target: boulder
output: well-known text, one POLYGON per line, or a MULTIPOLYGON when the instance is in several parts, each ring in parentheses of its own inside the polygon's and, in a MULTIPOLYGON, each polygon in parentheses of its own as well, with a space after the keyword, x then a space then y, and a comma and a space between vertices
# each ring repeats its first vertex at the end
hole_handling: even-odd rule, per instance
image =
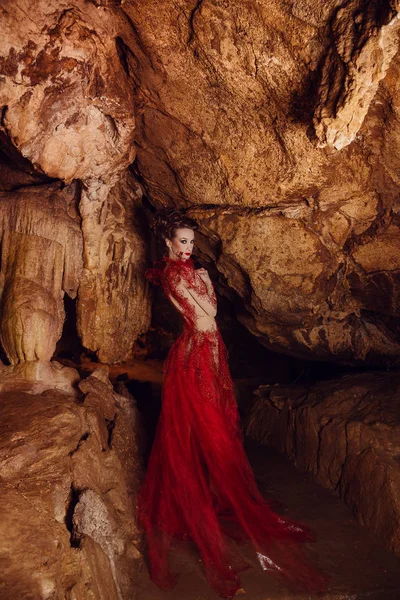
POLYGON ((287 454, 299 469, 312 473, 320 484, 338 493, 353 510, 358 520, 367 527, 388 547, 400 555, 400 376, 396 373, 372 373, 343 376, 336 380, 322 381, 317 384, 285 386, 262 386, 257 390, 255 401, 246 419, 246 432, 251 438, 274 447, 287 454))
POLYGON ((21 390, 18 382, 1 393, 0 476, 2 483, 2 518, 0 522, 0 558, 2 566, 0 581, 0 596, 5 599, 41 599, 70 597, 79 600, 91 598, 113 600, 132 600, 135 595, 137 570, 142 557, 138 549, 140 537, 135 519, 136 494, 143 473, 136 442, 137 417, 135 403, 132 397, 115 393, 105 371, 98 370, 79 384, 79 393, 72 394, 51 387, 41 392, 36 388, 21 390))

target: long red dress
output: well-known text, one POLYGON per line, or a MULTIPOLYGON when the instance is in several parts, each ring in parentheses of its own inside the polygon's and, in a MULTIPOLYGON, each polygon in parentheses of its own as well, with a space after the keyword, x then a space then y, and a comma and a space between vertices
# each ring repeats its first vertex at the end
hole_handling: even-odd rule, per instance
POLYGON ((183 315, 184 325, 183 332, 173 345, 165 362, 161 413, 145 479, 139 494, 138 517, 146 534, 152 579, 161 589, 171 589, 178 578, 170 572, 168 551, 173 538, 190 540, 197 545, 208 583, 221 597, 232 598, 240 587, 238 572, 249 567, 239 555, 236 545, 228 540, 239 532, 251 542, 263 569, 283 580, 293 591, 323 592, 326 587, 326 577, 308 563, 301 551, 301 543, 315 540, 308 528, 274 512, 258 490, 253 473, 243 448, 239 419, 227 358, 227 352, 215 322, 216 300, 212 284, 203 280, 191 261, 165 259, 164 268, 149 269, 148 276, 154 283, 161 283, 169 299, 183 315))

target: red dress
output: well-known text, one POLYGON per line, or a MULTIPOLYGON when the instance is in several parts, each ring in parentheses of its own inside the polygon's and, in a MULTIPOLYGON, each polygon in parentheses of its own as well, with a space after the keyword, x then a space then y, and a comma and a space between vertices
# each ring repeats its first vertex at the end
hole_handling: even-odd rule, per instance
POLYGON ((208 583, 221 597, 232 598, 240 587, 238 572, 249 567, 240 556, 236 545, 228 540, 239 533, 251 542, 263 569, 285 581, 286 585, 295 591, 321 592, 326 589, 326 577, 308 563, 301 551, 301 543, 315 540, 308 528, 274 512, 258 490, 253 473, 243 448, 239 417, 227 360, 227 352, 215 322, 216 300, 212 284, 203 280, 191 261, 165 259, 164 268, 149 269, 148 278, 155 283, 161 283, 168 297, 182 314, 184 322, 183 332, 173 345, 165 362, 161 413, 145 479, 139 494, 138 513, 139 520, 146 534, 152 579, 161 589, 171 589, 178 579, 169 569, 168 552, 172 538, 189 540, 197 544, 208 583))

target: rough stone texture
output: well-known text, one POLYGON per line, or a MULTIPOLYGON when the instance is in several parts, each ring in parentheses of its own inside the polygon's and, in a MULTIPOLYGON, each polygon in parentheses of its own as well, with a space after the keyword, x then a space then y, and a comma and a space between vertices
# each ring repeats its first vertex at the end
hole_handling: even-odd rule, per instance
MULTIPOLYGON (((201 260, 216 263, 220 292, 235 290, 239 318, 267 347, 296 355, 342 361, 379 363, 399 360, 399 259, 398 172, 400 107, 399 82, 399 24, 397 0, 259 1, 253 0, 154 0, 36 2, 34 18, 28 19, 29 1, 1 3, 0 82, 1 130, 7 142, 36 167, 36 174, 22 166, 21 185, 30 185, 41 174, 68 182, 78 178, 83 183, 80 199, 85 249, 85 273, 80 306, 95 307, 94 314, 79 315, 79 328, 85 344, 107 362, 122 360, 129 352, 127 339, 148 325, 146 291, 141 281, 143 248, 135 228, 131 234, 127 223, 137 192, 127 192, 127 168, 135 158, 135 174, 153 205, 177 205, 191 208, 202 224, 201 260), (122 234, 129 240, 122 258, 112 259, 105 240, 111 230, 114 241, 122 234), (132 298, 131 307, 124 313, 121 296, 132 298), (106 233, 99 246, 96 240, 104 225, 106 233), (129 331, 119 325, 124 318, 132 324, 129 331), (133 277, 122 274, 132 264, 133 277), (119 205, 117 218, 109 205, 119 205)), ((19 177, 5 160, 5 188, 12 189, 19 177)))
MULTIPOLYGON (((1 141, 0 171, 3 176, 3 189, 11 190, 18 186, 32 186, 38 181, 56 178, 68 183, 80 179, 82 184, 75 187, 76 199, 82 219, 83 253, 81 244, 74 244, 74 251, 81 254, 84 268, 80 284, 77 312, 79 333, 85 346, 96 352, 103 362, 117 362, 129 357, 135 338, 149 326, 149 301, 143 276, 145 251, 138 213, 141 195, 138 185, 126 169, 134 159, 135 111, 132 82, 128 75, 122 36, 128 43, 135 31, 116 3, 92 3, 81 0, 52 3, 44 0, 36 3, 34 18, 25 18, 31 11, 30 2, 20 0, 16 3, 4 2, 0 10, 0 16, 3 34, 0 44, 0 71, 1 141)), ((50 331, 47 347, 37 350, 33 339, 27 352, 21 358, 21 349, 12 349, 12 362, 19 360, 49 359, 53 354, 55 342, 61 332, 63 316, 62 297, 57 297, 56 306, 49 296, 34 324, 27 324, 28 329, 40 326, 43 332, 50 331)), ((55 246, 53 254, 48 250, 45 257, 49 265, 60 263, 59 247, 55 246)), ((15 326, 11 319, 11 330, 2 337, 12 337, 15 326)), ((52 283, 58 290, 59 268, 52 283)), ((39 281, 38 273, 32 272, 30 277, 39 281)), ((23 248, 19 254, 28 254, 28 248, 23 248)), ((30 248, 33 242, 27 239, 26 243, 30 248)), ((54 223, 54 236, 58 228, 54 223)))
MULTIPOLYGON (((9 391, 14 392, 17 390, 33 394, 40 394, 50 389, 62 391, 71 395, 76 395, 76 387, 79 381, 79 375, 75 368, 65 366, 58 362, 54 361, 35 361, 21 362, 16 365, 5 365, 0 362, 0 391, 5 393, 9 391)), ((98 367, 98 363, 94 369, 98 367)))
POLYGON ((82 269, 82 236, 79 217, 77 213, 74 186, 61 188, 60 183, 23 188, 15 191, 0 193, 0 235, 1 245, 0 296, 1 304, 0 337, 2 346, 12 364, 25 361, 50 360, 61 335, 64 318, 63 296, 66 292, 72 299, 76 296, 82 269))
POLYGON ((0 191, 11 191, 23 187, 43 183, 50 182, 52 178, 49 178, 45 175, 36 171, 30 161, 21 155, 4 132, 0 130, 0 191))
POLYGON ((380 82, 385 76, 391 61, 397 52, 399 45, 399 31, 400 23, 397 0, 375 0, 371 1, 353 0, 339 6, 330 24, 333 42, 326 55, 319 91, 319 101, 315 111, 314 123, 320 146, 329 145, 339 150, 353 141, 364 121, 371 103, 376 94, 380 82))
POLYGON ((353 376, 346 376, 336 381, 324 381, 313 385, 279 386, 262 386, 256 393, 256 400, 247 418, 246 429, 247 434, 260 442, 273 446, 286 453, 299 469, 311 472, 322 485, 338 492, 353 510, 359 521, 370 528, 386 545, 400 555, 400 378, 398 374, 365 373, 353 376))
POLYGON ((148 294, 148 287, 144 282, 144 271, 147 265, 146 254, 140 204, 141 196, 140 190, 133 177, 127 176, 110 190, 107 185, 91 186, 83 190, 80 206, 84 239, 84 268, 80 283, 77 310, 78 331, 86 348, 97 352, 100 360, 104 362, 119 362, 127 358, 138 335, 147 329, 150 321, 150 304, 148 294))
POLYGON ((80 396, 49 388, 39 393, 32 388, 21 391, 18 384, 1 392, 0 413, 0 474, 2 489, 2 517, 0 521, 0 559, 2 566, 0 580, 0 597, 5 600, 65 598, 72 600, 104 599, 109 600, 133 599, 135 594, 135 579, 140 555, 136 548, 139 540, 134 518, 135 494, 131 492, 137 489, 141 472, 135 440, 137 421, 135 406, 131 398, 114 393, 105 373, 99 370, 79 384, 80 396), (126 462, 128 448, 130 459, 126 462))
POLYGON ((188 207, 199 219, 208 241, 200 240, 202 259, 216 262, 220 276, 220 289, 232 288, 237 292, 239 317, 267 347, 298 355, 327 358, 344 362, 367 361, 371 363, 396 360, 399 354, 398 329, 399 256, 398 191, 399 87, 398 21, 396 3, 355 1, 304 2, 196 1, 124 2, 123 7, 136 27, 135 45, 124 49, 131 76, 135 81, 137 113, 137 169, 147 193, 157 206, 174 204, 188 207), (321 147, 324 134, 332 146, 321 147))
POLYGON ((2 128, 24 156, 49 176, 68 181, 91 178, 109 181, 132 162, 134 155, 133 136, 135 125, 132 90, 122 63, 119 59, 119 38, 121 30, 128 31, 121 13, 95 2, 61 0, 54 3, 42 0, 35 3, 34 16, 30 0, 20 0, 16 3, 10 0, 2 3, 1 9, 2 35, 0 43, 0 68, 3 78, 0 94, 0 105, 4 107, 2 118, 2 128))

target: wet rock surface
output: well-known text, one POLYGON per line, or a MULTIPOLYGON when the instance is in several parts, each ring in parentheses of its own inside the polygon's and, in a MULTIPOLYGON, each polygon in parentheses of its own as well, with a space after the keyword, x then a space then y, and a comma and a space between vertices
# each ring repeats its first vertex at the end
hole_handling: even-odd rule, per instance
POLYGON ((0 544, 2 571, 0 579, 0 595, 3 600, 22 599, 73 598, 77 600, 134 598, 137 567, 140 555, 137 549, 139 540, 134 516, 135 496, 139 484, 141 469, 136 443, 137 416, 133 399, 114 392, 104 371, 98 370, 80 383, 80 393, 73 394, 49 388, 39 393, 31 389, 22 392, 17 381, 15 388, 0 392, 1 398, 0 474, 2 485, 2 510, 0 544))
POLYGON ((399 406, 400 378, 398 374, 364 373, 357 376, 346 376, 334 381, 319 382, 313 385, 283 386, 261 386, 256 394, 256 400, 247 418, 246 431, 251 438, 274 447, 284 452, 299 469, 312 473, 316 480, 324 486, 337 492, 352 509, 358 520, 389 548, 400 556, 399 532, 400 514, 400 410, 399 406))

